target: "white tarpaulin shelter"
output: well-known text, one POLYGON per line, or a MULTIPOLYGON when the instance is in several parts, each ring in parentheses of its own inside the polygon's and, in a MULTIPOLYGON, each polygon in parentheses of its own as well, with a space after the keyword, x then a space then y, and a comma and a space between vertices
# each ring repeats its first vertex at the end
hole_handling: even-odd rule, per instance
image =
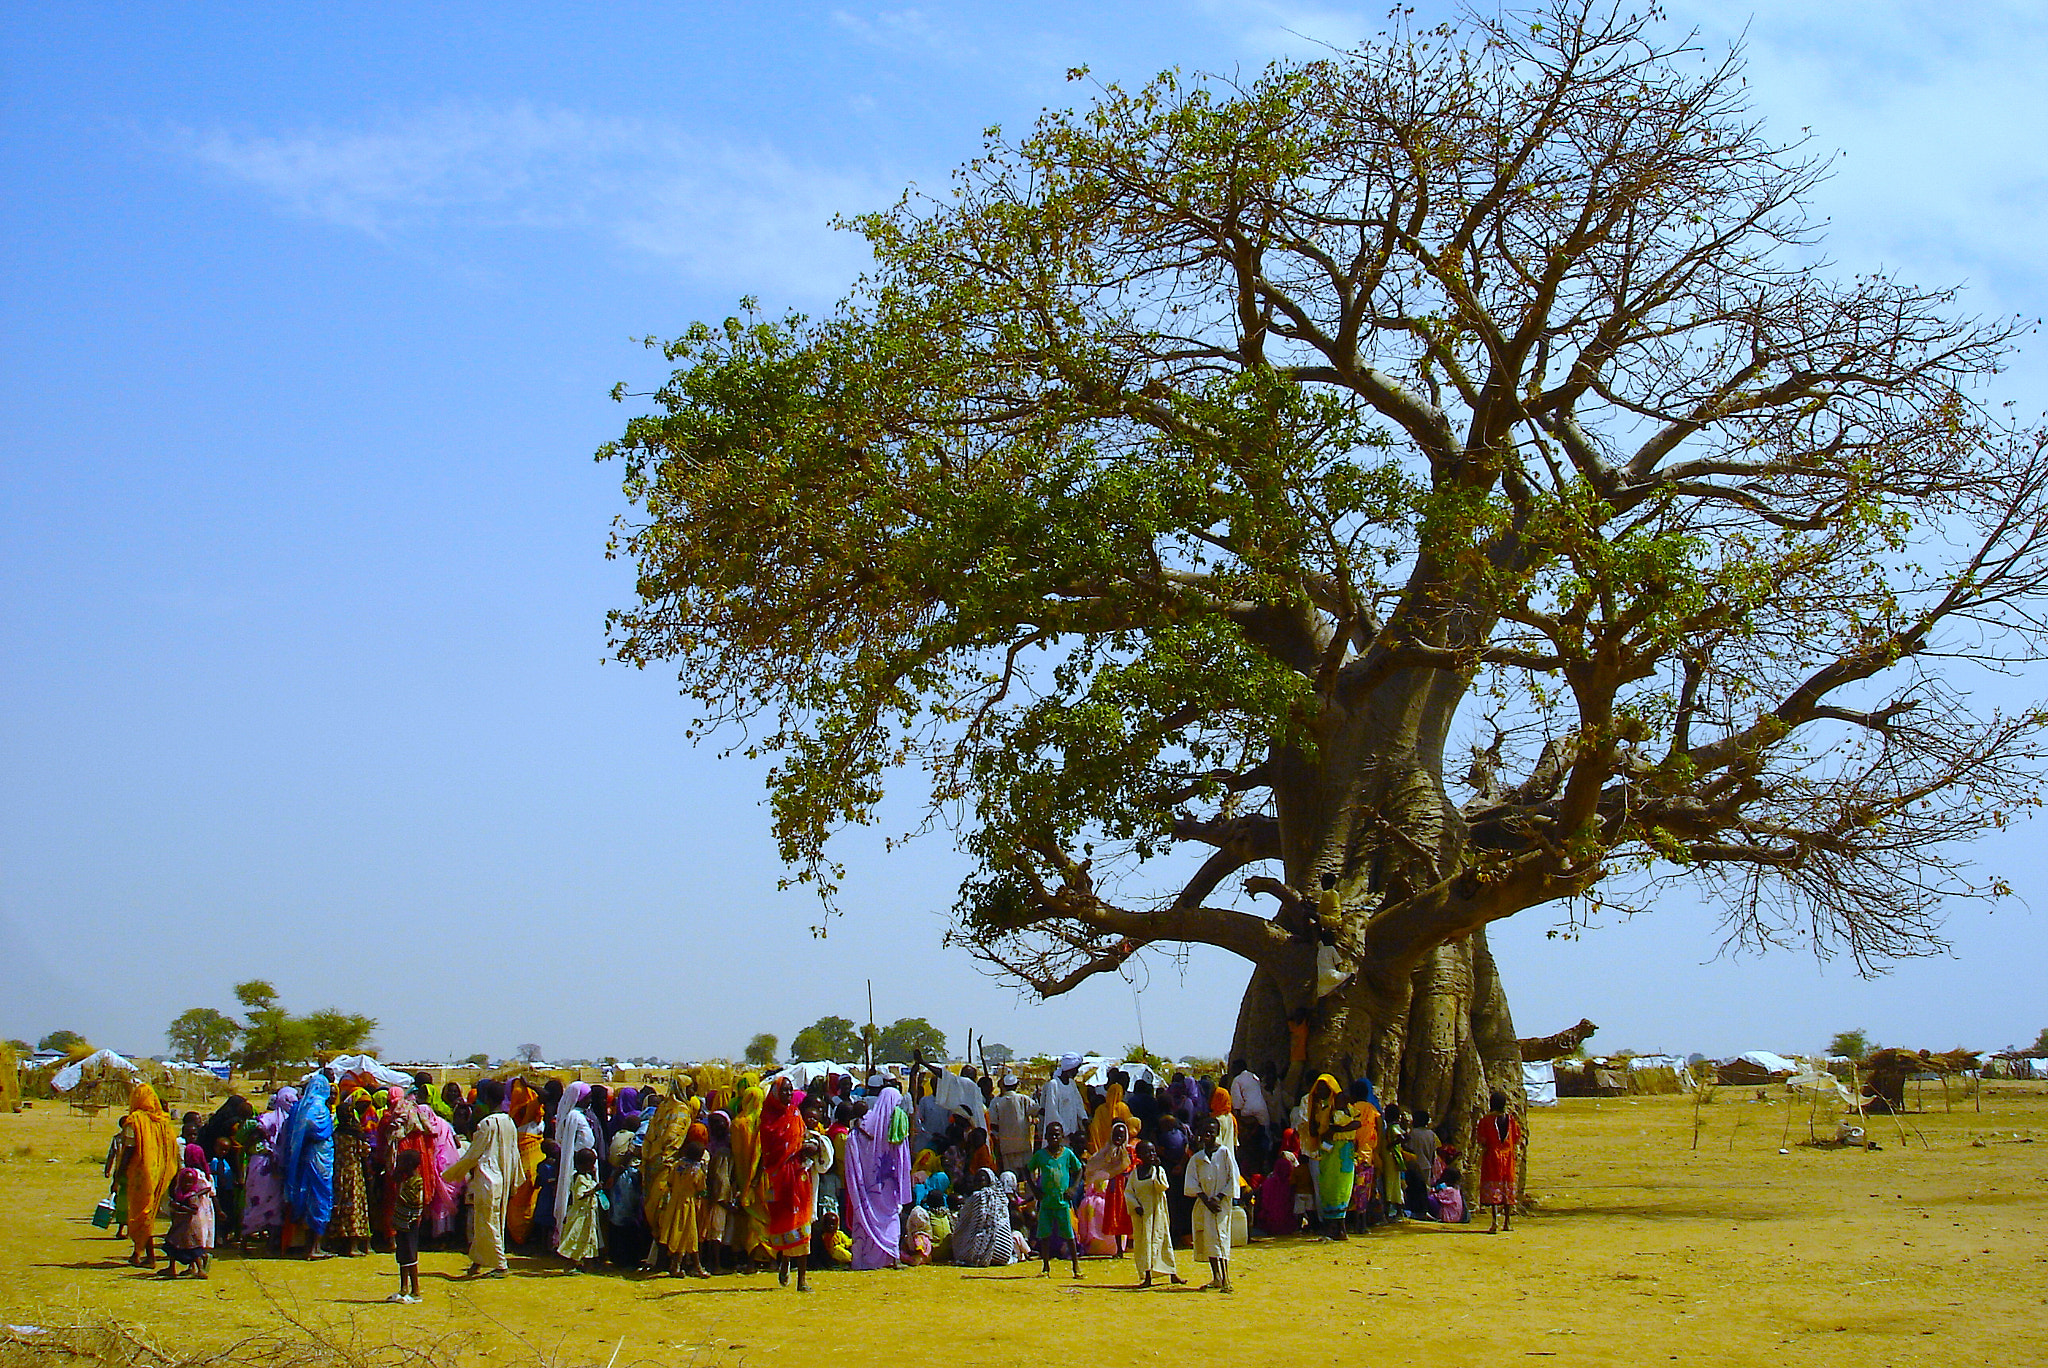
POLYGON ((1523 1084, 1527 1104, 1531 1106, 1556 1106, 1558 1101, 1554 1064, 1548 1061, 1522 1063, 1523 1084))
POLYGON ((1108 1056, 1084 1056, 1081 1068, 1076 1077, 1078 1083, 1100 1088, 1106 1086, 1108 1073, 1114 1068, 1128 1074, 1133 1086, 1142 1081, 1149 1081, 1157 1089, 1164 1080, 1148 1065, 1135 1062, 1119 1062, 1108 1056))
POLYGON ((100 1049, 59 1069, 50 1079, 50 1088, 57 1093, 67 1093, 86 1081, 96 1082, 113 1073, 122 1073, 131 1078, 139 1078, 142 1074, 134 1063, 110 1049, 100 1049))
POLYGON ((394 1086, 410 1090, 415 1084, 411 1075, 386 1065, 366 1054, 339 1056, 325 1065, 324 1070, 337 1078, 350 1073, 368 1074, 385 1087, 394 1086))
POLYGON ((1796 1073, 1786 1080, 1786 1087, 1793 1092, 1815 1098, 1834 1100, 1846 1108, 1854 1108, 1855 1100, 1848 1087, 1831 1073, 1816 1069, 1809 1069, 1796 1073))
POLYGON ((797 1089, 808 1091, 813 1083, 832 1074, 854 1076, 859 1073, 856 1068, 827 1061, 808 1061, 789 1064, 779 1072, 790 1078, 797 1089))
POLYGON ((1741 1060, 1773 1073, 1797 1074, 1805 1071, 1799 1061, 1776 1053, 1763 1051, 1750 1051, 1737 1056, 1741 1060))

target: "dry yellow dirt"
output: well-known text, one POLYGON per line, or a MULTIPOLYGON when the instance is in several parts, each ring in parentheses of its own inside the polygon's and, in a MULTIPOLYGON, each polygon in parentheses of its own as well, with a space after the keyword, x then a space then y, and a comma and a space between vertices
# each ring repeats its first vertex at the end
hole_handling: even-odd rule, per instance
POLYGON ((1570 1101, 1535 1118, 1531 1187, 1542 1203, 1511 1235, 1487 1238, 1483 1227, 1405 1227, 1336 1245, 1296 1240, 1241 1250, 1234 1298, 1185 1290, 1133 1291, 1127 1263, 1086 1262, 1082 1283, 1028 1269, 819 1275, 816 1295, 801 1299, 762 1277, 693 1282, 568 1274, 530 1263, 509 1280, 465 1285, 460 1253, 424 1256, 425 1305, 381 1305, 395 1285, 389 1256, 308 1264, 227 1254, 209 1282, 161 1283, 124 1266, 122 1245, 88 1224, 111 1120, 88 1121, 48 1105, 0 1119, 0 1309, 11 1324, 65 1321, 83 1311, 119 1318, 174 1353, 213 1350, 279 1326, 284 1314, 386 1343, 395 1335, 442 1342, 463 1363, 695 1364, 865 1362, 1014 1364, 1102 1357, 1112 1361, 1334 1362, 1370 1353, 1438 1363, 1515 1363, 1534 1355, 1576 1364, 2048 1363, 2048 1097, 2041 1085, 1991 1083, 1982 1102, 1905 1118, 1918 1132, 1904 1145, 1887 1117, 1872 1121, 1881 1152, 1804 1149, 1805 1111, 1721 1090, 1692 1149, 1694 1108, 1682 1098, 1570 1101), (1793 1144, 1778 1154, 1788 1116, 1793 1144))

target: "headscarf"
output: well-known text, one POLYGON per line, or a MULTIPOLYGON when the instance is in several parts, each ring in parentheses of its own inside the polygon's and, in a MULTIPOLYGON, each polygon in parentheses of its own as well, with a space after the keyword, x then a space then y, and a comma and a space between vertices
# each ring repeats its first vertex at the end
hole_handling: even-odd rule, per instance
POLYGON ((1198 1096, 1196 1087, 1184 1072, 1176 1072, 1166 1091, 1166 1103, 1171 1112, 1185 1124, 1192 1125, 1196 1115, 1198 1096))
POLYGON ((623 1127, 638 1130, 643 1108, 642 1107, 640 1089, 629 1086, 619 1089, 616 1100, 616 1112, 619 1124, 623 1127))
POLYGON ((1121 1082, 1112 1082, 1107 1085, 1103 1102, 1096 1110, 1088 1128, 1087 1141, 1091 1149, 1098 1149, 1109 1143, 1113 1126, 1119 1122, 1125 1123, 1127 1130, 1135 1127, 1135 1117, 1123 1100, 1125 1090, 1121 1082))
POLYGON ((1131 1171, 1136 1163, 1133 1146, 1129 1138, 1129 1128, 1125 1122, 1119 1120, 1111 1124, 1109 1137, 1087 1157, 1084 1167, 1084 1182, 1091 1187, 1105 1187, 1114 1179, 1131 1171))
POLYGON ((1338 1102, 1342 1095, 1341 1087, 1332 1075, 1326 1073, 1319 1076, 1311 1086, 1305 1110, 1303 1142, 1319 1150, 1335 1140, 1338 1102))
POLYGON ((175 1147, 178 1128, 148 1083, 142 1082, 131 1086, 127 1119, 131 1131, 133 1148, 129 1157, 128 1222, 149 1228, 174 1179, 179 1152, 175 1147))
POLYGON ((240 1125, 253 1115, 253 1108, 250 1102, 239 1093, 233 1093, 221 1103, 201 1130, 200 1144, 209 1157, 223 1138, 235 1144, 240 1125))
POLYGON ((324 1072, 315 1072, 307 1082, 304 1094, 292 1111, 281 1138, 280 1157, 285 1199, 299 1221, 317 1232, 325 1229, 333 1210, 333 1145, 335 1118, 329 1106, 332 1085, 324 1072))
POLYGON ((211 1182, 204 1149, 198 1143, 188 1143, 182 1148, 183 1166, 179 1169, 172 1187, 173 1195, 184 1200, 192 1200, 202 1188, 210 1188, 211 1182))
POLYGON ((509 1085, 506 1112, 523 1133, 543 1123, 545 1111, 543 1099, 524 1078, 514 1078, 509 1085))

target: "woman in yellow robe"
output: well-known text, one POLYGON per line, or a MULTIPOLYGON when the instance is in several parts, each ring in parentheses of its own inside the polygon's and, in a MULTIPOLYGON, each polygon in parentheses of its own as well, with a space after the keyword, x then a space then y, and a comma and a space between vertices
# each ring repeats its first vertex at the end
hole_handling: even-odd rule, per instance
POLYGON ((734 1191, 741 1196, 745 1229, 735 1238, 729 1237, 729 1241, 749 1262, 773 1258, 767 1244, 767 1214, 760 1162, 759 1128, 766 1092, 756 1084, 749 1084, 741 1094, 738 1111, 731 1124, 732 1179, 734 1191))
POLYGON ((155 1265, 154 1228, 156 1217, 179 1167, 174 1157, 177 1128, 148 1083, 136 1083, 131 1090, 128 1112, 121 1122, 126 1150, 127 1231, 134 1248, 128 1261, 135 1266, 150 1267, 155 1265))
POLYGON ((681 1097, 671 1096, 661 1100, 643 1138, 641 1154, 641 1181, 644 1218, 652 1236, 652 1243, 642 1267, 649 1269, 657 1267, 663 1251, 675 1252, 666 1236, 671 1230, 675 1214, 670 1208, 675 1201, 673 1165, 689 1123, 689 1106, 681 1097))

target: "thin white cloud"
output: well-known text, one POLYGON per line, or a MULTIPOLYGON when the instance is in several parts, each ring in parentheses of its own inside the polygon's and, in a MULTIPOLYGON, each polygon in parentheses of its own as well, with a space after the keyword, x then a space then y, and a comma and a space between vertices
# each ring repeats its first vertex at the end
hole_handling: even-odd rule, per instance
POLYGON ((1815 206, 1831 218, 1830 252, 1851 268, 1892 267, 1925 284, 1968 282, 1977 308, 2039 312, 2048 289, 2039 254, 2040 224, 2048 209, 2048 146, 2041 137, 2039 74, 2048 62, 2048 8, 1990 0, 1952 9, 1882 0, 1817 0, 1798 6, 1760 7, 1752 17, 1723 5, 1691 0, 1674 7, 1674 22, 1700 25, 1703 38, 1717 49, 1742 36, 1754 106, 1780 138, 1811 130, 1816 150, 1843 153, 1815 206))
POLYGON ((867 261, 859 240, 828 228, 830 217, 886 204, 896 187, 859 173, 800 165, 770 146, 747 146, 698 136, 670 125, 521 105, 496 108, 450 105, 353 131, 317 128, 286 134, 190 131, 179 139, 190 156, 222 176, 260 191, 286 210, 390 242, 452 232, 517 228, 588 233, 630 253, 658 259, 699 280, 765 291, 770 285, 811 300, 840 293, 867 261))
POLYGON ((1333 49, 1346 50, 1384 30, 1389 16, 1386 6, 1349 7, 1301 3, 1296 0, 1197 0, 1195 7, 1222 30, 1233 35, 1234 42, 1245 55, 1263 60, 1285 57, 1314 58, 1325 56, 1333 49))
POLYGON ((953 25, 936 20, 929 11, 912 7, 880 10, 863 16, 843 9, 832 10, 831 19, 840 28, 875 46, 898 52, 913 51, 955 59, 973 56, 977 51, 953 25))

